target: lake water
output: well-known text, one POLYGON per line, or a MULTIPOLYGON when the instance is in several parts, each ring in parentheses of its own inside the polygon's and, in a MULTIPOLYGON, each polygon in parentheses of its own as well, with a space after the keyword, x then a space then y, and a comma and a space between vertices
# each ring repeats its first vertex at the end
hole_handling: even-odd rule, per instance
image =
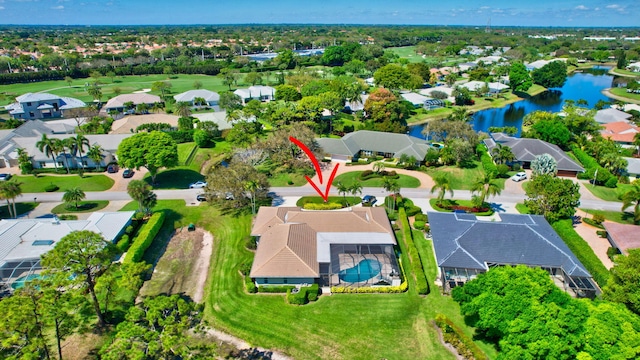
MULTIPOLYGON (((603 89, 617 86, 619 82, 624 80, 607 74, 608 68, 596 68, 570 75, 562 88, 548 90, 536 96, 513 103, 501 108, 487 109, 476 112, 473 116, 473 126, 476 131, 488 132, 489 127, 494 127, 512 126, 517 128, 519 137, 524 116, 536 110, 546 111, 554 113, 561 111, 564 103, 568 99, 576 101, 583 99, 588 102, 588 107, 592 108, 599 100, 610 101, 612 100, 601 93, 603 89)), ((410 126, 410 135, 423 138, 422 132, 424 125, 410 126)))

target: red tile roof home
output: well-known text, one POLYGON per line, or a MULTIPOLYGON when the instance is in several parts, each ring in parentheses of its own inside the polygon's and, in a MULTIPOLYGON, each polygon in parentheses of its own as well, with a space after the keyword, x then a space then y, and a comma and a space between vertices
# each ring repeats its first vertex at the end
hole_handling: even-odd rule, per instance
POLYGON ((637 235, 640 231, 640 226, 636 225, 623 224, 607 221, 602 223, 607 233, 608 239, 612 246, 618 248, 622 254, 627 255, 629 250, 640 248, 640 236, 637 235))
POLYGON ((623 143, 632 143, 636 134, 640 132, 640 128, 632 124, 628 123, 624 121, 619 121, 602 125, 605 129, 601 130, 601 135, 606 138, 608 138, 616 142, 623 143))

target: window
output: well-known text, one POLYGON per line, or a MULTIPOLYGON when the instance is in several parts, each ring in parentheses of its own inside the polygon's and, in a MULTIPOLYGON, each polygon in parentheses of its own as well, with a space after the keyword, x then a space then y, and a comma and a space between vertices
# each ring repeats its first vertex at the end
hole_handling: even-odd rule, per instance
POLYGON ((32 246, 48 246, 53 244, 55 242, 52 240, 35 240, 34 242, 33 240, 32 246))
POLYGON ((64 165, 64 164, 62 161, 58 161, 58 166, 63 167, 64 165))
POLYGON ((29 116, 32 118, 36 116, 35 115, 34 112, 29 112, 29 116))
POLYGON ((40 168, 42 168, 46 167, 46 163, 44 162, 39 162, 38 164, 40 168))
POLYGON ((31 102, 27 102, 27 106, 32 106, 32 103, 31 102))
POLYGON ((284 284, 288 284, 288 279, 284 278, 283 281, 284 284))
POLYGON ((264 278, 264 283, 267 284, 269 283, 268 279, 269 280, 268 278, 264 278))

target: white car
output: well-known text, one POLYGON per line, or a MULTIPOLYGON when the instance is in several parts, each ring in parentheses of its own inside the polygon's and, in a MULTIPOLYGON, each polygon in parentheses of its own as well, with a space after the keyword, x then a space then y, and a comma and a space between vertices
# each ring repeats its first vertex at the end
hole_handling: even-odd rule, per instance
POLYGON ((517 173, 511 177, 512 180, 516 182, 518 182, 527 179, 527 176, 525 172, 519 172, 517 173))
POLYGON ((207 183, 203 181, 198 181, 189 185, 189 188, 193 189, 196 188, 203 188, 207 186, 207 183))

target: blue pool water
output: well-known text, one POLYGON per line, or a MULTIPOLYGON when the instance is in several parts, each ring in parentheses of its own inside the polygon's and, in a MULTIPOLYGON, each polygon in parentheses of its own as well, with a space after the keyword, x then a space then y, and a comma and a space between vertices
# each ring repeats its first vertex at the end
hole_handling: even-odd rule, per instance
POLYGON ((342 270, 339 274, 339 278, 343 281, 352 283, 365 281, 370 279, 374 277, 380 273, 381 269, 381 265, 379 261, 370 259, 365 259, 358 263, 356 266, 342 270))
POLYGON ((11 285, 11 287, 15 290, 16 290, 23 287, 25 283, 25 282, 36 279, 40 278, 40 275, 36 274, 32 274, 16 279, 11 285))

